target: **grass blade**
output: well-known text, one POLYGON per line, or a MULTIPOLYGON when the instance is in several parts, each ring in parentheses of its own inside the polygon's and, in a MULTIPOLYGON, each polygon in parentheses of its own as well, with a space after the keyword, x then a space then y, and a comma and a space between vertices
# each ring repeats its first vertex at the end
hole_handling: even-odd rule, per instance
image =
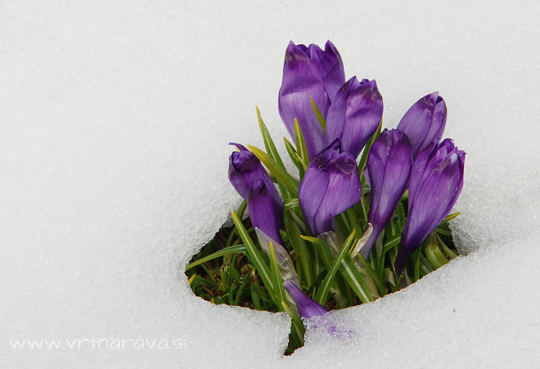
POLYGON ((290 193, 292 197, 297 197, 297 193, 299 184, 297 180, 292 177, 287 171, 283 169, 272 159, 263 151, 255 147, 248 145, 248 147, 259 160, 266 166, 273 176, 275 176, 278 181, 285 186, 290 193))
POLYGON ((367 162, 369 152, 373 143, 379 136, 381 132, 382 128, 382 118, 380 122, 376 132, 375 133, 368 142, 364 148, 362 154, 361 159, 358 166, 359 172, 361 178, 361 182, 362 188, 364 188, 366 183, 365 176, 364 178, 363 172, 367 162))
MULTIPOLYGON (((266 150, 269 156, 281 169, 285 171, 285 167, 283 162, 277 150, 273 140, 261 116, 260 111, 258 107, 256 107, 257 115, 259 126, 263 139, 266 150)), ((282 194, 284 199, 286 199, 290 197, 289 191, 287 189, 282 183, 278 183, 279 189, 282 194)))
POLYGON ((353 230, 344 243, 339 252, 335 258, 327 274, 319 287, 315 300, 321 304, 321 306, 325 304, 331 287, 334 281, 335 276, 338 270, 342 263, 342 261, 347 254, 352 243, 354 238, 355 230, 353 230))
POLYGON ((324 133, 326 134, 326 121, 325 119, 316 105, 311 97, 310 96, 310 101, 314 112, 324 133))
POLYGON ((300 263, 303 279, 308 286, 312 285, 314 273, 313 264, 310 251, 304 241, 301 237, 301 233, 299 228, 295 221, 293 220, 290 212, 285 212, 284 219, 285 228, 289 237, 290 242, 296 255, 297 259, 300 263))
POLYGON ((269 269, 264 260, 264 256, 258 249, 255 244, 252 240, 244 226, 242 222, 238 217, 234 211, 231 211, 232 217, 240 237, 244 243, 247 250, 248 255, 251 261, 255 267, 265 286, 271 296, 275 294, 276 288, 271 277, 269 269))
POLYGON ((294 122, 295 134, 295 138, 297 150, 297 153, 302 164, 305 170, 309 165, 309 158, 305 141, 302 131, 297 119, 295 119, 294 122))
POLYGON ((217 251, 212 254, 195 261, 191 263, 186 267, 185 272, 199 265, 220 257, 234 253, 241 252, 246 254, 246 247, 242 244, 237 244, 217 251))

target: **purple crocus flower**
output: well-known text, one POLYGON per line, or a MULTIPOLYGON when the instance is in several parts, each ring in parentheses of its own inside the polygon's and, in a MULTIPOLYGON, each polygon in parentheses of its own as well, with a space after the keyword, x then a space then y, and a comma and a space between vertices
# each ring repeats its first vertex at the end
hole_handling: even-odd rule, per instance
POLYGON ((438 144, 434 142, 417 155, 411 171, 409 187, 408 215, 401 239, 401 247, 398 253, 395 264, 396 272, 400 275, 409 255, 420 246, 425 239, 444 219, 448 215, 456 201, 461 191, 463 183, 465 153, 457 148, 450 139, 446 139, 438 144))
POLYGON ((446 105, 442 97, 438 95, 438 91, 425 96, 416 102, 405 114, 401 120, 397 128, 408 136, 411 146, 414 158, 424 149, 434 141, 438 143, 442 136, 445 127, 447 114, 446 105))
POLYGON ((300 206, 310 229, 315 236, 334 229, 333 222, 335 216, 351 207, 359 201, 361 196, 361 183, 355 158, 352 154, 341 150, 339 139, 335 141, 325 149, 311 162, 299 187, 298 194, 300 206))
POLYGON ((291 41, 286 49, 282 83, 279 93, 278 102, 280 115, 292 138, 295 140, 294 119, 297 119, 303 134, 310 159, 316 156, 325 146, 324 132, 313 110, 310 100, 310 97, 325 118, 330 104, 339 88, 344 84, 345 78, 342 60, 336 48, 331 42, 327 41, 324 51, 314 44, 307 46, 301 44, 296 45, 291 41))
POLYGON ((286 281, 284 284, 285 289, 292 298, 296 305, 299 313, 302 318, 309 319, 317 316, 321 316, 327 313, 323 306, 318 303, 303 293, 300 289, 294 282, 290 281, 286 281))
POLYGON ((407 187, 412 164, 412 158, 409 140, 405 134, 396 129, 389 130, 385 129, 373 144, 368 157, 367 165, 372 190, 370 211, 368 221, 373 227, 373 231, 369 239, 361 250, 362 257, 367 258, 377 238, 391 217, 395 209, 407 187))
POLYGON ((343 150, 352 154, 356 158, 362 149, 376 130, 382 118, 383 110, 383 99, 377 88, 376 81, 364 79, 359 82, 355 77, 351 77, 338 91, 328 111, 326 122, 326 135, 327 143, 333 142, 336 138, 340 139, 343 150))
POLYGON ((283 225, 283 202, 277 192, 268 174, 261 164, 257 157, 242 145, 233 143, 240 150, 231 154, 229 161, 229 177, 230 181, 238 193, 247 201, 250 218, 253 226, 260 229, 276 241, 283 243, 281 239, 279 230, 283 225))

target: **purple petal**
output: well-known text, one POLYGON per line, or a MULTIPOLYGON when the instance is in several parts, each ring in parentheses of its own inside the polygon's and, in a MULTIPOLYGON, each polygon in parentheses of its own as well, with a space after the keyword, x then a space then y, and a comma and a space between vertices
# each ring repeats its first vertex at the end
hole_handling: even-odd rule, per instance
POLYGON ((355 159, 350 153, 341 152, 339 141, 337 140, 322 152, 319 156, 314 159, 306 171, 305 175, 299 187, 299 201, 305 218, 313 234, 317 235, 333 229, 333 220, 335 216, 352 206, 360 200, 361 192, 361 185, 355 159))
POLYGON ((361 195, 361 184, 355 159, 350 153, 344 152, 328 163, 329 183, 324 197, 322 200, 318 210, 315 223, 319 233, 327 232, 334 229, 334 217, 360 201, 361 195))
POLYGON ((438 95, 438 91, 425 96, 416 102, 405 114, 401 120, 397 128, 408 136, 410 142, 414 157, 434 141, 438 142, 442 136, 445 127, 447 114, 446 105, 443 98, 438 95))
POLYGON ((325 51, 321 50, 318 45, 312 44, 309 46, 308 51, 310 58, 317 67, 321 76, 323 82, 328 95, 332 102, 338 90, 345 83, 345 76, 343 63, 340 55, 337 49, 333 43, 328 40, 325 45, 325 51))
POLYGON ((327 137, 327 143, 331 142, 337 138, 341 139, 341 144, 344 151, 352 153, 354 157, 357 157, 362 149, 376 130, 382 118, 383 110, 383 101, 376 84, 375 80, 369 81, 365 79, 360 82, 354 76, 339 89, 329 109, 326 123, 327 137))
POLYGON ((247 199, 249 215, 253 226, 262 230, 272 238, 278 242, 282 243, 279 229, 283 226, 282 220, 283 208, 281 201, 277 202, 271 193, 273 188, 274 192, 275 190, 274 186, 270 189, 262 180, 255 180, 252 190, 250 191, 247 199))
POLYGON ((302 318, 310 319, 310 318, 323 315, 327 313, 327 311, 320 304, 313 300, 302 292, 294 282, 290 281, 284 283, 285 289, 295 302, 299 313, 302 318))
POLYGON ((304 137, 309 157, 312 158, 324 148, 324 133, 316 117, 311 104, 310 97, 314 101, 323 116, 326 116, 330 102, 319 66, 314 63, 304 45, 296 45, 291 41, 286 51, 282 84, 279 92, 278 103, 280 115, 292 138, 295 139, 294 124, 294 119, 297 118, 304 137))
POLYGON ((401 273, 410 254, 419 247, 424 240, 444 219, 448 215, 460 194, 463 184, 464 163, 465 153, 454 146, 451 140, 447 139, 438 145, 431 155, 426 165, 424 158, 420 164, 414 163, 410 181, 415 183, 415 191, 409 195, 408 218, 402 234, 402 245, 396 260, 396 272, 401 273), (417 165, 425 167, 423 171, 418 170, 417 165))
POLYGON ((370 151, 367 164, 370 178, 372 191, 370 211, 368 221, 373 225, 373 232, 368 241, 362 249, 362 255, 367 258, 377 237, 390 219, 394 211, 407 187, 410 172, 412 164, 412 156, 409 142, 406 135, 395 129, 389 131, 385 129, 380 136, 374 143, 370 151))
POLYGON ((247 150, 244 146, 232 143, 240 150, 237 152, 233 152, 229 159, 229 178, 232 185, 243 198, 247 201, 250 218, 254 227, 258 227, 277 241, 281 241, 279 230, 283 224, 283 203, 268 174, 254 154, 247 150))

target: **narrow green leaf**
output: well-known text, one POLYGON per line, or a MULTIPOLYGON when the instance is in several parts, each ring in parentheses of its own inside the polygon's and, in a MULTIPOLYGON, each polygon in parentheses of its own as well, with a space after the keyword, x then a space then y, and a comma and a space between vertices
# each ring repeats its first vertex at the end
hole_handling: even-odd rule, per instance
POLYGON ((342 266, 341 273, 349 285, 360 300, 364 303, 372 302, 373 298, 370 293, 368 287, 364 281, 362 276, 350 256, 346 255, 342 261, 342 266))
POLYGON ((239 252, 246 253, 246 247, 242 244, 237 244, 239 245, 234 245, 217 251, 207 256, 195 261, 191 263, 186 267, 185 272, 197 266, 217 258, 230 254, 239 252))
MULTIPOLYGON (((286 170, 283 162, 277 150, 273 140, 261 116, 260 111, 258 107, 256 107, 257 114, 260 130, 263 137, 264 144, 267 152, 269 156, 282 170, 286 170)), ((282 184, 278 183, 279 188, 284 198, 288 198, 290 195, 286 187, 282 184)))
POLYGON ((365 166, 367 162, 369 152, 373 143, 379 136, 381 132, 382 128, 382 118, 380 122, 376 132, 374 134, 370 139, 364 148, 362 154, 361 159, 358 166, 360 177, 361 175, 362 187, 363 188, 364 188, 366 183, 365 177, 364 177, 363 173, 365 166))
POLYGON ((441 238, 437 235, 437 240, 439 247, 445 255, 447 257, 450 259, 456 258, 458 255, 455 251, 449 248, 448 247, 441 238))
POLYGON ((456 213, 449 214, 441 223, 441 225, 449 222, 454 219, 462 213, 460 212, 454 212, 456 213))
POLYGON ((264 284, 270 295, 275 294, 275 290, 276 286, 273 284, 269 269, 264 260, 263 254, 259 251, 249 235, 242 222, 233 210, 231 213, 235 225, 241 238, 244 243, 248 253, 249 258, 255 267, 264 284))
POLYGON ((286 297, 280 270, 275 251, 273 244, 270 241, 269 245, 270 263, 271 268, 270 269, 275 288, 275 295, 277 299, 276 304, 281 311, 283 307, 282 302, 286 301, 286 297))
POLYGON ((290 337, 292 342, 291 342, 293 347, 296 348, 303 346, 304 342, 304 338, 305 328, 298 314, 292 309, 288 305, 285 301, 282 301, 282 307, 284 311, 286 311, 291 318, 292 321, 290 337))
POLYGON ((263 137, 264 143, 268 154, 276 163, 279 166, 283 169, 285 169, 284 164, 277 150, 273 140, 261 116, 260 111, 258 107, 256 107, 257 114, 260 130, 263 137))
POLYGON ((237 292, 235 299, 235 305, 239 305, 239 302, 241 297, 244 290, 247 286, 249 284, 250 280, 249 278, 245 277, 242 282, 237 292))
POLYGON ((257 291, 257 289, 258 285, 256 285, 252 284, 251 286, 250 284, 250 291, 253 303, 256 310, 262 310, 261 299, 259 294, 257 291))
POLYGON ((316 105, 311 97, 310 96, 310 101, 314 112, 324 133, 326 134, 326 121, 325 119, 316 105))
POLYGON ((298 158, 298 155, 293 145, 287 138, 283 137, 286 149, 293 163, 301 172, 302 176, 303 176, 304 167, 303 165, 298 158))
POLYGON ((406 189, 402 197, 401 201, 405 201, 403 200, 407 201, 409 197, 409 189, 406 189))
POLYGON ((285 201, 284 202, 284 209, 285 211, 290 210, 292 210, 300 207, 298 198, 291 198, 285 201))
POLYGON ((304 167, 306 170, 309 165, 309 158, 305 141, 302 131, 297 119, 294 120, 295 136, 296 146, 297 150, 296 150, 298 155, 299 155, 301 163, 304 167))
POLYGON ((322 306, 326 303, 327 297, 334 280, 336 274, 341 264, 343 259, 348 252, 351 245, 354 239, 355 230, 353 230, 344 243, 339 252, 335 258, 326 276, 322 282, 318 290, 317 295, 314 300, 318 301, 322 306))
POLYGON ((304 241, 301 237, 300 230, 298 226, 293 219, 290 212, 285 212, 284 219, 285 228, 289 237, 289 239, 297 258, 297 263, 299 262, 301 266, 302 274, 303 279, 308 286, 313 282, 314 266, 311 257, 311 253, 304 241))
POLYGON ((424 248, 425 255, 435 270, 448 262, 448 260, 441 251, 438 247, 436 237, 435 235, 431 234, 426 241, 424 248))
POLYGON ((452 234, 448 226, 448 224, 442 224, 438 226, 436 226, 438 227, 434 230, 438 233, 444 236, 448 237, 452 237, 452 234))
POLYGON ((384 284, 382 280, 369 263, 365 260, 361 254, 357 254, 357 259, 361 262, 365 269, 368 275, 374 282, 380 295, 383 296, 386 294, 386 290, 384 286, 384 284))
POLYGON ((266 153, 259 149, 248 144, 248 147, 253 153, 268 169, 277 179, 279 181, 287 188, 293 197, 297 197, 297 193, 299 184, 297 180, 295 179, 283 169, 278 166, 273 159, 270 158, 266 153))

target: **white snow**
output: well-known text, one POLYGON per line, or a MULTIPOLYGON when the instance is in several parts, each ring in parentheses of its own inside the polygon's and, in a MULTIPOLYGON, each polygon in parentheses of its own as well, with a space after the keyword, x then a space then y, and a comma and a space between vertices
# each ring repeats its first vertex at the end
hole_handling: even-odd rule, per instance
POLYGON ((95 1, 3 2, 0 6, 0 368, 316 368, 321 367, 404 368, 536 368, 540 359, 540 273, 537 266, 540 255, 540 156, 539 99, 540 71, 540 5, 535 1, 413 2, 334 1, 324 5, 311 1, 278 2, 229 1, 225 3, 95 1), (403 291, 371 304, 332 313, 337 322, 359 333, 353 340, 342 342, 313 331, 305 346, 291 357, 281 357, 290 324, 287 316, 212 305, 192 295, 182 270, 187 261, 219 228, 239 201, 226 177, 230 141, 260 145, 254 106, 259 107, 278 144, 286 133, 278 117, 277 100, 284 51, 288 40, 306 43, 333 40, 343 55, 347 74, 376 79, 385 102, 385 126, 394 127, 408 107, 421 96, 438 89, 450 108, 446 134, 467 152, 465 188, 456 207, 463 213, 453 224, 460 248, 472 252, 403 291), (13 349, 9 340, 22 339, 112 339, 181 340, 183 349, 103 349, 84 343, 80 349, 56 349, 13 349))

